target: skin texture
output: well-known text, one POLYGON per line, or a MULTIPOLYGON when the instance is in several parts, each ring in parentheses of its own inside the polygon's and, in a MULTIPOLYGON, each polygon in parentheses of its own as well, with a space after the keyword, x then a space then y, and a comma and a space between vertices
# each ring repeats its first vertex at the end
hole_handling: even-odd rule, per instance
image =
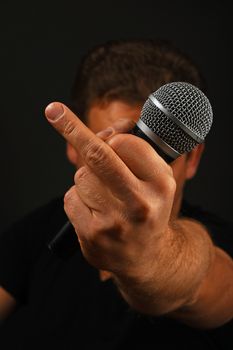
MULTIPOLYGON (((96 137, 67 107, 59 103, 53 103, 46 108, 46 115, 50 123, 69 142, 68 153, 69 159, 79 166, 75 176, 75 183, 65 196, 65 210, 76 231, 84 257, 98 269, 109 271, 124 298, 131 306, 144 313, 174 317, 194 327, 207 328, 218 327, 232 318, 233 312, 233 270, 231 258, 219 248, 214 247, 206 230, 201 224, 192 220, 177 218, 184 182, 195 174, 203 147, 199 146, 188 155, 182 156, 169 167, 146 142, 132 135, 124 133, 132 127, 132 123, 127 121, 117 124, 96 137)), ((111 104, 95 106, 90 112, 90 121, 98 120, 97 113, 111 115, 112 124, 114 112, 117 118, 127 118, 128 105, 124 110, 123 103, 119 101, 118 110, 116 100, 111 110, 111 104)), ((135 120, 138 116, 137 106, 135 110, 135 120)), ((135 106, 131 106, 131 118, 135 106)))

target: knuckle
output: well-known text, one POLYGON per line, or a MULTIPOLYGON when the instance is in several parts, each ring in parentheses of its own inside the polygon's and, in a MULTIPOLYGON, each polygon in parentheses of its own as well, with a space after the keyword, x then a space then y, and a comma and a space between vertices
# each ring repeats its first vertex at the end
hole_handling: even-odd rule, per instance
POLYGON ((105 144, 102 142, 90 141, 88 145, 86 147, 84 153, 84 160, 86 164, 96 165, 100 163, 105 161, 106 157, 105 150, 104 151, 105 144))
POLYGON ((106 142, 115 152, 119 153, 122 148, 124 150, 130 147, 129 140, 129 139, 128 135, 122 134, 116 134, 108 140, 106 142))
POLYGON ((70 220, 72 216, 73 219, 73 213, 71 204, 68 202, 64 201, 64 209, 65 213, 69 216, 70 220))
POLYGON ((73 185, 65 194, 64 197, 64 205, 67 206, 69 205, 70 201, 72 201, 74 196, 75 188, 73 185))
POLYGON ((99 194, 97 190, 95 193, 92 193, 92 197, 94 202, 96 203, 97 207, 103 209, 107 207, 107 203, 105 198, 104 197, 100 192, 99 194))
POLYGON ((74 176, 74 180, 75 184, 79 183, 81 180, 87 178, 88 174, 89 176, 89 172, 87 168, 88 167, 83 166, 77 170, 74 176))
POLYGON ((69 198, 65 197, 64 198, 64 209, 66 213, 70 215, 72 212, 72 202, 70 202, 69 198))
POLYGON ((74 121, 68 120, 67 119, 64 123, 64 129, 63 131, 64 135, 68 136, 72 134, 76 134, 77 132, 76 125, 72 122, 74 121))

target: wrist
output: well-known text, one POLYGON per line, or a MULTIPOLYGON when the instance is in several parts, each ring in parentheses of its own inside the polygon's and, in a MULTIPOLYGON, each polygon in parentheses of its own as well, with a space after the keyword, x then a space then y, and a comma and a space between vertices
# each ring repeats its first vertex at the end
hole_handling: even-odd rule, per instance
POLYGON ((171 279, 175 272, 175 265, 173 262, 177 260, 180 253, 182 244, 174 233, 170 225, 169 225, 161 235, 157 236, 155 242, 150 247, 149 251, 146 256, 146 261, 142 261, 133 268, 122 273, 117 273, 113 274, 113 279, 115 282, 124 299, 134 308, 143 313, 147 313, 156 315, 170 311, 170 301, 169 304, 169 309, 167 304, 170 287, 169 287, 167 282, 171 279), (166 299, 166 306, 163 300, 166 299), (169 290, 166 289, 168 285, 169 290))
POLYGON ((114 275, 114 279, 120 291, 124 298, 131 306, 139 311, 155 315, 159 315, 173 311, 179 308, 192 303, 195 298, 197 289, 206 275, 212 260, 214 248, 212 243, 205 229, 198 223, 187 220, 174 220, 167 228, 164 233, 156 242, 152 250, 154 253, 154 257, 149 259, 152 253, 148 254, 148 262, 138 266, 138 273, 122 275, 114 275))

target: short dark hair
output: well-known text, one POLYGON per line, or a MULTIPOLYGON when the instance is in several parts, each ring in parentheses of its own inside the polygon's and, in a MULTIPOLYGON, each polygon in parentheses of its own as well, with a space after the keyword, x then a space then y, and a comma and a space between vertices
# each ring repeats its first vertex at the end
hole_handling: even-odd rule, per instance
POLYGON ((90 106, 99 101, 103 101, 120 100, 133 105, 140 103, 144 103, 150 93, 156 90, 163 84, 174 81, 186 81, 198 87, 202 90, 206 90, 204 80, 198 68, 187 55, 182 52, 169 41, 161 40, 122 40, 120 41, 109 41, 104 44, 96 46, 87 53, 82 60, 77 72, 71 93, 71 107, 85 122, 90 106))

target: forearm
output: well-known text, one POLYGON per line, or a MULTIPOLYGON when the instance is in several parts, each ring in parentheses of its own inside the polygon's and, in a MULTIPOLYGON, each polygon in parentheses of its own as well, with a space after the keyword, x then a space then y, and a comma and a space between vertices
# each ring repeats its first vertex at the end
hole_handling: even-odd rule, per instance
POLYGON ((189 220, 178 220, 170 225, 168 229, 157 243, 156 247, 154 248, 155 254, 154 260, 150 267, 146 266, 139 266, 139 272, 137 276, 115 276, 115 280, 124 298, 131 306, 144 313, 148 313, 154 315, 159 315, 166 314, 185 306, 195 303, 196 292, 207 275, 210 268, 214 261, 215 249, 208 234, 200 224, 189 220))
POLYGON ((193 301, 194 302, 181 308, 170 314, 170 316, 180 320, 191 326, 202 328, 216 328, 231 320, 233 316, 233 260, 224 251, 217 247, 215 247, 215 252, 214 259, 209 269, 207 274, 200 284, 193 301))

